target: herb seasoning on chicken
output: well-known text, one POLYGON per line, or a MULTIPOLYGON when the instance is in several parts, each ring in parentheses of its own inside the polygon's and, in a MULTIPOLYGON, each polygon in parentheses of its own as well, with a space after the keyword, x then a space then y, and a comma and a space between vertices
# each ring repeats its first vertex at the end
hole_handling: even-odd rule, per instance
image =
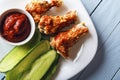
POLYGON ((66 31, 58 33, 52 40, 50 44, 53 46, 51 47, 53 47, 57 50, 59 54, 63 56, 64 58, 68 58, 69 57, 68 52, 71 46, 72 47, 79 39, 79 38, 85 35, 86 35, 87 31, 88 33, 88 28, 86 27, 84 23, 79 23, 81 24, 75 25, 70 29, 66 31))

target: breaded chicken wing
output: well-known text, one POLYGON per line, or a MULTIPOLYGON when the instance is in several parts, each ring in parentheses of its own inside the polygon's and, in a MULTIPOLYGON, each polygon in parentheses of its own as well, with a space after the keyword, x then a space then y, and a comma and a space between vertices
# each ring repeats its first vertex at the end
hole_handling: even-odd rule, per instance
POLYGON ((75 22, 77 18, 76 11, 71 11, 66 14, 62 16, 50 16, 46 15, 42 16, 38 25, 38 28, 41 30, 39 31, 48 35, 56 33, 60 30, 67 26, 71 25, 70 24, 75 22))
POLYGON ((51 0, 51 3, 47 2, 49 1, 41 0, 32 0, 31 2, 27 4, 25 8, 33 17, 36 23, 39 22, 41 15, 47 11, 51 8, 55 6, 58 7, 60 7, 62 4, 62 0, 51 0))
POLYGON ((78 41, 80 37, 86 35, 87 31, 88 33, 88 28, 86 27, 84 23, 80 23, 80 24, 74 26, 69 30, 62 32, 61 32, 53 38, 51 42, 50 41, 51 46, 55 48, 59 53, 61 55, 65 58, 68 58, 69 57, 68 52, 70 48, 71 47, 78 41))

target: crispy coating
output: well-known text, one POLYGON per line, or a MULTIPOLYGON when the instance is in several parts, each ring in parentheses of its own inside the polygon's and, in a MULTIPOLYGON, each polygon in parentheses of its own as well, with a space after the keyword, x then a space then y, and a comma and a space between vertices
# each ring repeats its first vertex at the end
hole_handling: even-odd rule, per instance
POLYGON ((59 32, 59 30, 63 29, 65 27, 70 25, 70 24, 75 22, 77 18, 76 11, 71 11, 66 14, 62 16, 50 16, 46 15, 42 16, 38 25, 38 27, 40 30, 40 32, 42 32, 48 35, 49 35, 59 32))
POLYGON ((50 8, 55 7, 53 6, 60 7, 62 5, 62 1, 60 0, 51 0, 51 3, 47 2, 49 1, 41 0, 32 0, 31 2, 27 4, 25 8, 33 17, 36 23, 38 23, 42 14, 49 10, 50 8))
POLYGON ((88 28, 85 26, 86 25, 82 23, 74 26, 69 30, 62 32, 61 32, 53 38, 51 42, 50 43, 52 46, 53 47, 58 51, 60 55, 61 55, 65 58, 68 58, 69 57, 68 52, 70 47, 71 47, 78 41, 80 37, 86 35, 87 31, 88 33, 88 28))

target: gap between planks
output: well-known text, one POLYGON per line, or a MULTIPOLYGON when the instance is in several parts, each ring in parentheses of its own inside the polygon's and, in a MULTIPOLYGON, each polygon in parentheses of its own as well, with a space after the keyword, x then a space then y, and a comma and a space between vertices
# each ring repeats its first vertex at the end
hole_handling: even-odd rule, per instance
MULTIPOLYGON (((117 71, 115 73, 111 79, 112 80, 113 80, 116 75, 120 70, 120 66, 117 71)), ((120 20, 119 22, 116 26, 120 24, 120 20)), ((114 29, 115 31, 115 28, 114 29)), ((113 31, 112 30, 112 32, 113 32, 113 31)))
POLYGON ((101 0, 94 9, 90 14, 90 17, 98 7, 102 2, 104 0, 101 0))

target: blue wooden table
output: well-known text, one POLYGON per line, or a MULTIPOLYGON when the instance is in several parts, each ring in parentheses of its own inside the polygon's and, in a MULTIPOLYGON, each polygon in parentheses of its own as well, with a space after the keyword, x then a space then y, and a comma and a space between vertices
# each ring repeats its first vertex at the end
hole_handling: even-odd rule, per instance
MULTIPOLYGON (((82 0, 82 1, 90 16, 93 21, 94 24, 98 34, 99 44, 98 49, 96 55, 90 64, 81 72, 69 80, 120 80, 120 0, 82 0)), ((2 76, 2 75, 0 76, 1 78, 2 76)))

